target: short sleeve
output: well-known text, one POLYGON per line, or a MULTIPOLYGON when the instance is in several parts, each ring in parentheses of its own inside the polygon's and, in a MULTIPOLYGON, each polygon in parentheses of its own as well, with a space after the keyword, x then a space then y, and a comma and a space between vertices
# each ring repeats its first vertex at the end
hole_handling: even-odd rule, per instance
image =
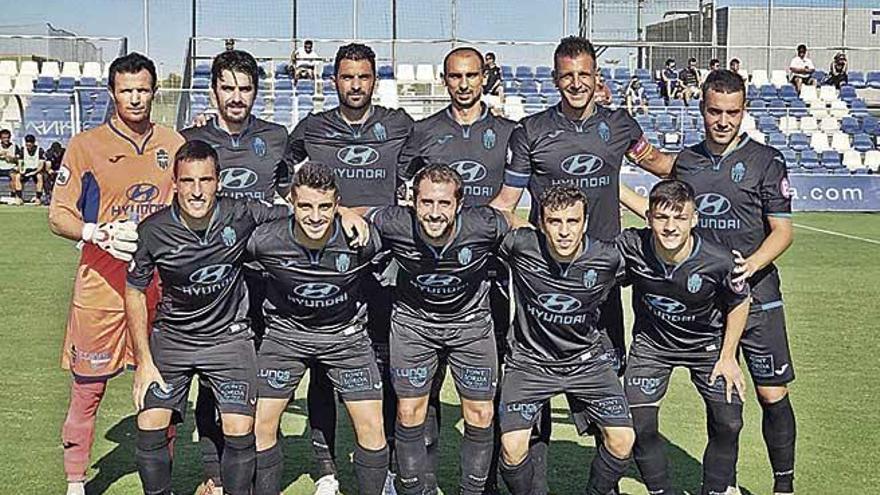
POLYGON ((525 126, 520 123, 514 129, 509 139, 507 157, 504 176, 504 185, 517 188, 526 188, 530 183, 532 165, 530 144, 525 126))
POLYGON ((503 213, 491 207, 483 207, 490 210, 490 214, 494 216, 495 238, 496 242, 501 242, 508 232, 511 231, 511 227, 503 213))
POLYGON ((517 236, 521 229, 509 230, 503 237, 499 246, 498 253, 499 257, 509 261, 516 251, 517 236))
POLYGON ((726 310, 724 311, 729 311, 748 299, 750 295, 750 291, 749 284, 744 280, 737 283, 732 282, 736 276, 733 272, 734 264, 732 259, 726 264, 724 276, 718 295, 720 302, 726 310))
POLYGON ((284 159, 289 166, 292 167, 297 164, 308 158, 308 155, 305 144, 305 131, 311 117, 307 117, 300 121, 288 137, 287 145, 284 159))
POLYGON ((258 225, 270 222, 279 219, 288 217, 292 214, 290 207, 283 205, 276 205, 263 201, 246 201, 246 207, 255 224, 258 225))
MULTIPOLYGON (((279 160, 275 167, 274 178, 275 190, 278 195, 282 197, 285 197, 289 191, 292 182, 293 170, 295 163, 288 160, 286 152, 279 160)), ((286 132, 281 131, 284 135, 282 139, 286 151, 289 147, 289 143, 290 139, 286 132)))
POLYGON ((406 140, 402 148, 398 158, 397 175, 401 181, 407 181, 413 178, 416 173, 425 165, 422 155, 422 136, 418 129, 414 127, 408 138, 406 140))
POLYGON ((792 211, 791 202, 791 189, 784 158, 778 151, 774 150, 760 185, 760 194, 762 203, 763 213, 766 216, 790 216, 792 211))
POLYGON ((149 246, 150 242, 149 223, 141 223, 138 227, 138 245, 127 274, 127 285, 143 291, 149 286, 153 279, 155 268, 155 262, 149 246))

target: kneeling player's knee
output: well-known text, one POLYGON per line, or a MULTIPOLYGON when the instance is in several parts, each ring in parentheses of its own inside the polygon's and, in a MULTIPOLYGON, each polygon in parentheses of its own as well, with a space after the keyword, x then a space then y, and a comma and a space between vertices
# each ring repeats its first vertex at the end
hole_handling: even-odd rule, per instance
POLYGON ((620 427, 616 428, 606 428, 604 431, 604 444, 607 450, 614 456, 620 459, 628 458, 631 454, 635 439, 635 431, 631 428, 620 427))
POLYGON ((378 417, 376 421, 366 422, 362 422, 355 427, 358 444, 365 449, 374 451, 384 448, 386 444, 386 438, 382 421, 378 417))
POLYGON ((516 466, 522 463, 529 451, 529 441, 530 435, 528 430, 524 432, 516 431, 502 435, 501 444, 501 455, 504 463, 510 466, 516 466))
POLYGON ((466 423, 480 428, 485 428, 491 426, 494 415, 494 409, 492 401, 468 401, 462 401, 463 416, 466 423))
POLYGON ((254 419, 253 417, 241 414, 222 414, 221 419, 222 429, 224 436, 234 436, 238 437, 247 435, 254 432, 254 419))
POLYGON ((424 423, 427 411, 428 397, 426 396, 421 398, 409 399, 400 399, 398 403, 398 409, 397 413, 398 421, 403 425, 407 427, 413 427, 418 426, 424 423))
POLYGON ((780 386, 760 386, 756 387, 756 392, 759 400, 762 405, 769 405, 781 401, 788 393, 787 386, 784 385, 780 386))
POLYGON ((254 423, 254 431, 256 440, 257 450, 262 451, 271 448, 277 441, 278 422, 267 419, 262 419, 254 423))

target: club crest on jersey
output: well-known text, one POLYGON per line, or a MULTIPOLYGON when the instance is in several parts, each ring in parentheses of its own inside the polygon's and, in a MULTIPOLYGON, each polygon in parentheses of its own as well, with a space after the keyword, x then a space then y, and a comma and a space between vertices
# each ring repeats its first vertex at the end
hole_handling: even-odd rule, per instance
POLYGON ((375 137, 379 141, 385 141, 387 138, 387 133, 384 125, 380 123, 376 123, 373 127, 373 133, 375 137))
POLYGON ((598 275, 595 269, 590 269, 583 273, 583 285, 588 289, 593 288, 596 284, 598 280, 598 275))
POLYGON ((252 144, 252 148, 254 152, 257 156, 262 157, 266 155, 267 150, 267 146, 265 141, 260 137, 256 137, 252 144))
POLYGON ((609 125, 603 120, 598 126, 598 132, 600 137, 604 143, 608 143, 611 138, 611 131, 609 125))
POLYGON ((731 169, 731 180, 736 183, 741 182, 744 178, 746 171, 746 167, 743 162, 737 162, 731 169))
POLYGON ((230 247, 234 245, 237 238, 235 230, 231 226, 226 226, 221 233, 221 238, 225 246, 230 247))
POLYGON ((157 165, 160 169, 164 171, 169 167, 170 163, 170 157, 168 153, 165 149, 160 148, 156 152, 156 161, 157 165))
POLYGON ((482 139, 482 144, 486 150, 490 150, 494 148, 496 144, 497 139, 496 134, 494 130, 490 128, 491 129, 487 129, 483 132, 482 139))
POLYGON ((350 266, 350 256, 346 253, 342 253, 336 258, 335 262, 335 266, 338 272, 344 272, 348 270, 350 266))
POLYGON ((702 286, 702 277, 698 274, 694 273, 688 278, 687 285, 688 291, 691 293, 698 293, 702 286))
POLYGON ((464 247, 459 251, 458 256, 459 263, 462 265, 466 265, 470 263, 472 259, 472 250, 468 247, 464 247))

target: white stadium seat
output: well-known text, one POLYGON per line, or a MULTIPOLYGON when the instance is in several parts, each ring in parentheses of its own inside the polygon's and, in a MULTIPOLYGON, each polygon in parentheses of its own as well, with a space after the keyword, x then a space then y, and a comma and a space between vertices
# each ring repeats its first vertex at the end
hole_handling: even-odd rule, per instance
POLYGON ((71 77, 75 79, 79 80, 81 76, 80 70, 80 66, 78 62, 70 61, 63 63, 61 74, 62 77, 71 77))
POLYGON ((833 133, 831 139, 831 148, 839 152, 843 152, 851 149, 851 145, 849 135, 839 131, 833 133))
POLYGON ((829 116, 826 103, 820 100, 814 100, 810 102, 809 113, 817 119, 817 120, 821 120, 829 116))
POLYGON ((874 171, 880 170, 880 150, 870 150, 865 153, 864 162, 864 167, 874 171))
POLYGON ((778 88, 780 88, 788 83, 787 75, 785 70, 772 70, 770 80, 771 84, 778 88))
POLYGON ((102 73, 100 79, 106 81, 109 77, 110 68, 111 64, 109 63, 104 65, 102 73))
POLYGON ((0 116, 0 120, 8 122, 19 122, 22 120, 18 104, 12 103, 13 104, 8 104, 2 113, 2 116, 0 116))
POLYGON ((806 116, 801 119, 800 124, 800 129, 805 133, 810 134, 818 131, 818 122, 816 118, 811 116, 806 116))
POLYGON ((18 67, 16 61, 12 60, 2 60, 0 63, 0 75, 4 75, 13 78, 18 75, 18 67))
POLYGON ((434 70, 434 66, 430 64, 418 64, 416 67, 416 81, 426 83, 432 83, 436 81, 434 70))
POLYGON ((819 99, 817 90, 815 86, 811 85, 802 85, 800 95, 801 99, 808 103, 819 99))
POLYGON ((97 80, 103 79, 102 78, 101 62, 85 62, 83 65, 82 76, 94 78, 97 80))
POLYGON ((821 132, 817 132, 811 135, 810 147, 815 151, 819 153, 830 150, 828 139, 827 135, 821 132))
POLYGON ((399 82, 411 82, 415 81, 415 70, 412 64, 398 64, 396 70, 395 74, 396 78, 399 82))
POLYGON ((34 82, 32 77, 28 75, 18 75, 15 81, 13 92, 18 93, 29 93, 33 91, 33 86, 34 82))
POLYGON ((840 124, 838 120, 833 117, 829 117, 822 120, 820 124, 820 130, 826 133, 830 134, 840 129, 840 124))
POLYGON ((786 134, 790 134, 799 130, 799 126, 797 117, 791 116, 784 116, 780 118, 779 124, 779 128, 782 133, 786 134))
POLYGON ((39 74, 39 69, 38 65, 36 61, 23 61, 20 67, 19 76, 27 76, 31 78, 36 78, 39 74))
POLYGON ((0 75, 0 93, 6 93, 11 92, 13 88, 12 79, 7 75, 0 75))
POLYGON ((60 75, 60 67, 57 61, 43 61, 41 69, 39 75, 43 77, 51 77, 57 79, 60 75))
POLYGON ((846 102, 839 100, 835 100, 831 102, 830 115, 837 118, 841 118, 848 115, 849 111, 846 102))
POLYGON ((754 118, 750 114, 746 113, 743 118, 741 125, 741 129, 744 131, 752 130, 756 128, 756 122, 754 118))
POLYGON ((850 170, 855 170, 863 167, 862 158, 860 153, 854 150, 848 150, 844 152, 842 162, 845 167, 850 170))
POLYGON ((396 82, 390 79, 379 79, 376 92, 379 98, 381 105, 390 108, 399 108, 399 103, 396 82))
POLYGON ((825 85, 827 86, 822 86, 819 90, 819 98, 824 101, 829 103, 837 99, 837 89, 833 86, 825 85))
POLYGON ((750 138, 759 143, 764 144, 767 142, 763 133, 756 129, 752 129, 747 131, 746 132, 750 138))
POLYGON ((769 79, 766 70, 758 69, 752 70, 752 78, 751 83, 759 88, 762 86, 769 84, 769 79))

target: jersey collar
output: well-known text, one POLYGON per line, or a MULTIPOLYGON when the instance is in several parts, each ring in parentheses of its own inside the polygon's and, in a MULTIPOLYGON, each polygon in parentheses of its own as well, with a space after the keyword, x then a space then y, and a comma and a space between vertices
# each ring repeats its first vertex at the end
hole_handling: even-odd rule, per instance
POLYGON ((141 144, 139 146, 136 140, 141 137, 128 133, 125 129, 127 128, 123 125, 120 125, 118 117, 114 116, 108 120, 107 124, 111 131, 130 144, 135 150, 138 155, 142 155, 154 133, 154 125, 151 121, 150 127, 141 144))
POLYGON ((462 225, 460 210, 455 214, 455 224, 453 228, 454 230, 440 250, 437 252, 437 247, 431 244, 426 240, 427 236, 423 232, 422 228, 414 209, 412 207, 412 217, 419 241, 423 243, 431 252, 437 260, 440 260, 447 250, 456 240, 461 230, 462 225))
POLYGON ((739 142, 735 147, 727 149, 721 156, 716 158, 708 148, 706 139, 701 142, 694 149, 697 153, 709 159, 717 169, 725 159, 743 148, 752 141, 748 134, 742 133, 739 137, 739 142))
POLYGON ((600 105, 594 105, 594 110, 592 114, 583 119, 578 121, 572 120, 565 115, 562 110, 562 103, 561 101, 553 107, 551 111, 555 112, 557 118, 567 125, 573 127, 578 132, 585 132, 587 128, 591 123, 603 110, 600 105))
POLYGON ((252 129, 256 120, 256 116, 250 114, 244 126, 240 132, 235 134, 230 133, 219 124, 219 117, 210 120, 211 124, 214 130, 230 140, 233 146, 238 147, 242 138, 246 136, 252 129))
POLYGON ((339 232, 343 231, 341 224, 341 218, 338 214, 334 217, 331 235, 323 246, 318 249, 311 249, 298 242, 295 235, 295 223, 293 215, 289 216, 288 223, 288 232, 293 243, 308 255, 311 264, 315 265, 319 264, 324 252, 334 244, 339 236, 339 232))
POLYGON ((356 139, 360 138, 364 132, 364 130, 368 128, 376 112, 376 106, 371 104, 371 105, 363 122, 359 124, 351 124, 344 119, 339 106, 330 110, 333 114, 344 127, 348 128, 352 137, 356 139))
POLYGON ((549 260, 549 264, 557 269, 561 276, 566 277, 571 267, 577 262, 586 256, 592 244, 591 240, 585 231, 582 241, 582 249, 580 255, 568 263, 560 263, 553 255, 546 236, 544 232, 539 230, 538 232, 539 246, 542 253, 546 260, 549 260))
POLYGON ((655 250, 655 240, 652 232, 650 236, 649 248, 656 263, 664 271, 664 278, 671 279, 674 275, 678 268, 684 265, 696 257, 700 250, 702 245, 702 240, 700 236, 693 231, 691 235, 694 241, 692 251, 684 260, 677 264, 671 265, 662 260, 655 250))
POLYGON ((171 213, 172 219, 178 223, 182 227, 191 233, 198 239, 200 245, 206 245, 210 236, 210 233, 217 219, 223 198, 222 196, 217 196, 215 200, 215 204, 208 224, 205 230, 204 238, 198 236, 182 219, 180 213, 180 206, 176 194, 172 201, 171 208, 171 213))

